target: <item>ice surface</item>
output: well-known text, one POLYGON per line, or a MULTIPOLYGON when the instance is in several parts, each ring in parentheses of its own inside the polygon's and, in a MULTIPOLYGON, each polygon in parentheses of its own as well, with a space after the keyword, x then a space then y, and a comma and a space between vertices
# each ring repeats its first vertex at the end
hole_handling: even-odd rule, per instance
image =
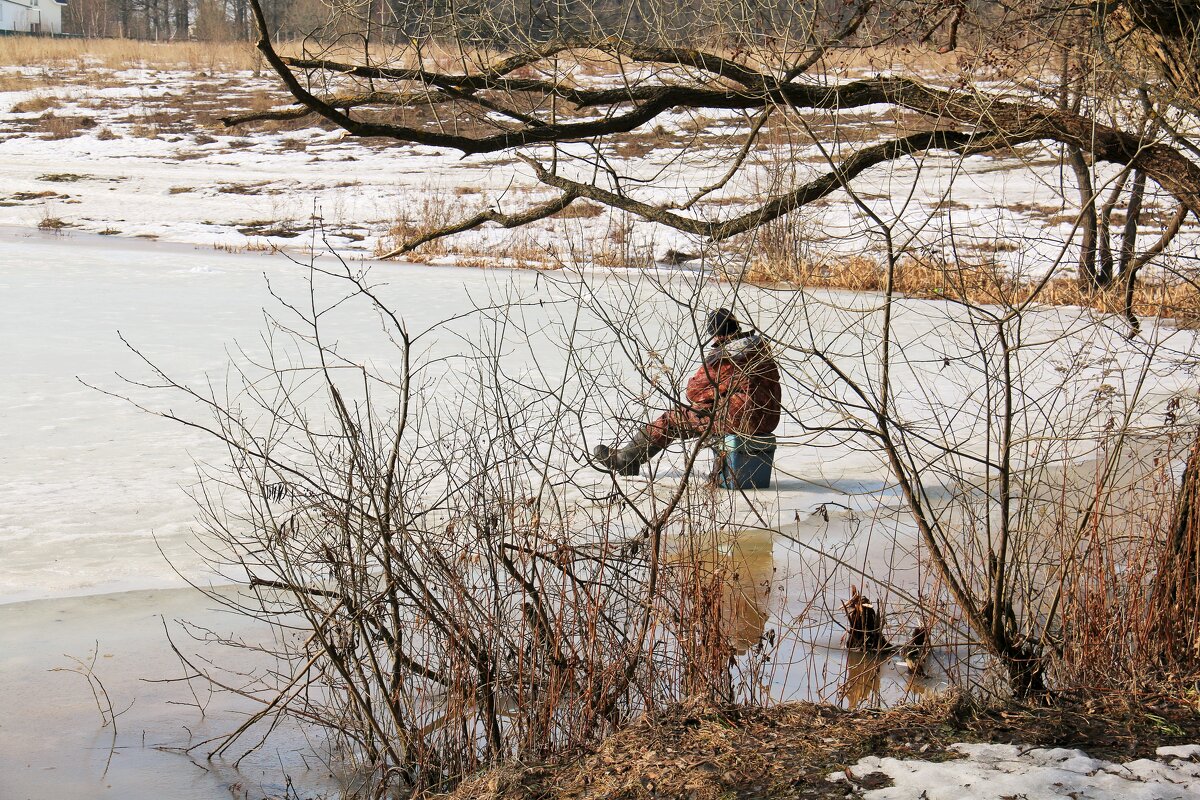
MULTIPOLYGON (((145 380, 151 373, 125 342, 167 369, 176 380, 201 387, 223 385, 231 359, 259 358, 266 352, 264 307, 273 307, 267 284, 284 293, 303 292, 304 270, 281 256, 237 255, 183 246, 8 233, 0 250, 0 340, 8 345, 6 372, 0 391, 0 547, 6 555, 0 573, 0 601, 182 585, 159 549, 190 579, 205 580, 198 558, 188 546, 195 506, 186 491, 198 480, 194 461, 220 461, 225 455, 211 436, 159 418, 99 391, 129 391, 117 373, 145 380)), ((468 308, 471 289, 483 293, 492 276, 478 270, 403 266, 394 271, 408 278, 396 305, 416 329, 468 308)), ((337 334, 359 345, 363 358, 395 359, 395 351, 383 340, 376 315, 343 317, 337 334)), ((171 391, 139 391, 137 399, 163 411, 185 412, 171 391)), ((514 281, 532 281, 532 275, 517 274, 514 281)))
MULTIPOLYGON (((265 627, 218 610, 192 590, 125 593, 0 605, 0 762, 0 798, 7 800, 41 800, 45 798, 112 798, 116 800, 227 800, 231 797, 284 797, 283 775, 290 777, 304 797, 332 794, 336 787, 319 755, 305 764, 301 752, 320 752, 319 742, 306 740, 285 722, 283 735, 235 769, 231 763, 241 752, 210 762, 205 760, 212 747, 182 751, 236 727, 254 706, 225 696, 211 697, 202 686, 180 682, 185 670, 171 652, 166 635, 168 628, 183 652, 213 655, 214 647, 197 646, 174 621, 178 616, 227 634, 234 633, 255 642, 271 635, 265 627), (76 672, 80 661, 89 666, 107 695, 98 707, 86 678, 76 672), (111 700, 118 730, 101 724, 100 707, 106 708, 111 700)), ((222 662, 243 669, 254 665, 235 650, 221 649, 222 662)))
MULTIPOLYGON (((98 786, 116 797, 218 797, 220 779, 201 772, 181 756, 149 752, 138 743, 174 742, 193 718, 135 679, 167 652, 152 615, 203 617, 205 605, 195 593, 103 594, 120 590, 169 588, 213 578, 193 549, 195 462, 221 463, 226 453, 210 436, 155 416, 100 391, 127 393, 147 408, 195 416, 173 391, 124 383, 118 374, 146 384, 159 382, 126 341, 177 380, 222 396, 231 364, 250 365, 268 351, 266 314, 283 314, 271 292, 296 302, 306 299, 309 268, 279 255, 231 254, 210 249, 81 234, 54 236, 9 230, 0 232, 0 340, 7 344, 5 381, 0 382, 0 562, 1 699, 20 726, 0 729, 0 776, 15 793, 87 796, 98 786), (44 670, 67 663, 61 655, 85 656, 99 641, 98 673, 119 701, 136 701, 121 727, 123 738, 106 784, 96 784, 106 739, 82 677, 44 670), (53 699, 53 713, 39 714, 27 704, 53 699), (47 762, 41 753, 57 740, 60 750, 47 762)), ((813 548, 838 553, 863 574, 889 573, 898 587, 913 584, 912 534, 878 454, 804 433, 823 413, 802 390, 813 378, 812 365, 791 354, 786 391, 790 419, 781 427, 775 486, 748 499, 730 495, 733 517, 775 527, 772 590, 766 623, 780 633, 768 689, 779 698, 835 698, 845 658, 837 626, 823 610, 818 620, 804 618, 803 603, 813 591, 830 592, 829 609, 846 582, 811 569, 813 548)), ((662 344, 670 367, 690 372, 696 349, 676 335, 695 322, 676 297, 690 297, 703 308, 729 301, 735 288, 694 272, 644 276, 588 271, 575 275, 386 264, 373 267, 381 295, 415 331, 503 298, 523 300, 503 357, 506 374, 533 380, 562 366, 565 323, 577 309, 562 298, 584 286, 610 308, 635 309, 651 344, 662 344)), ((1048 388, 1067 380, 1081 397, 1106 396, 1102 387, 1136 385, 1144 349, 1157 346, 1142 414, 1195 382, 1180 366, 1194 348, 1194 336, 1168 326, 1148 325, 1143 340, 1127 341, 1122 325, 1107 326, 1076 310, 1059 309, 1029 314, 1030 380, 1048 388)), ((897 409, 916 410, 934 398, 951 409, 968 402, 972 384, 944 360, 961 348, 962 312, 946 302, 907 301, 896 304, 896 326, 905 356, 895 367, 897 409)), ((876 297, 834 293, 806 296, 741 288, 737 300, 765 329, 845 355, 848 371, 867 378, 875 367, 862 345, 873 334, 871 323, 846 323, 879 304, 876 297)), ((350 303, 327 316, 328 331, 349 359, 385 372, 398 357, 377 313, 350 303)), ((421 343, 424 356, 454 360, 483 328, 471 314, 421 343)), ((1044 755, 1037 768, 1090 792, 1083 755, 1044 755)), ((628 431, 590 407, 581 447, 628 431)), ((656 484, 669 489, 680 476, 684 453, 675 447, 656 462, 656 484)), ((913 690, 909 678, 889 663, 882 668, 883 696, 897 698, 913 690)), ((1135 763, 1123 767, 1125 776, 1185 775, 1182 767, 1135 763)), ((609 480, 575 463, 579 491, 600 489, 609 480)), ((600 359, 617 354, 610 330, 591 329, 600 359)), ((632 404, 618 415, 636 418, 645 412, 632 404)), ((979 432, 951 427, 965 442, 979 432)), ((1095 781, 1129 781, 1109 772, 1095 781)), ((1025 755, 995 752, 1024 764, 1025 755)), ((932 496, 951 487, 929 485, 932 496)))

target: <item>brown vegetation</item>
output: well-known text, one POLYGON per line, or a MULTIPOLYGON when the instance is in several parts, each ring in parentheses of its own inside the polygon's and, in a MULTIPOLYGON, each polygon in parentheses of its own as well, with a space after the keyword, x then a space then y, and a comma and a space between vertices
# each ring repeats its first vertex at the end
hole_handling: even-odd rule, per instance
POLYGON ((53 67, 61 76, 63 69, 83 73, 96 68, 117 69, 156 67, 185 69, 197 72, 262 69, 261 57, 249 42, 154 42, 129 39, 91 39, 81 44, 79 40, 24 36, 11 36, 4 39, 4 46, 0 51, 0 66, 30 67, 35 66, 53 67))
POLYGON ((59 115, 49 112, 38 119, 38 128, 45 134, 45 138, 56 140, 76 137, 81 135, 86 131, 96 126, 96 119, 87 116, 59 115))
POLYGON ((47 111, 56 108, 62 104, 62 99, 53 95, 39 95, 27 100, 14 104, 11 108, 11 112, 15 114, 24 113, 38 113, 47 111))
POLYGON ((553 217, 560 219, 587 219, 599 217, 605 213, 605 208, 597 204, 581 201, 577 201, 566 208, 556 213, 553 217))
MULTIPOLYGON (((1089 307, 1105 313, 1124 314, 1125 287, 1111 287, 1103 290, 1087 291, 1075 279, 1064 276, 1042 281, 1014 276, 1010 267, 991 261, 951 264, 907 256, 896 266, 893 289, 899 294, 914 298, 941 299, 1013 306, 1033 300, 1037 304, 1089 307)), ((782 285, 863 292, 884 292, 887 288, 887 267, 880 260, 863 255, 812 261, 753 262, 743 273, 727 276, 765 285, 782 285)), ((1194 327, 1200 324, 1200 290, 1191 282, 1181 280, 1153 279, 1140 282, 1135 286, 1133 309, 1138 316, 1172 318, 1181 326, 1194 327)))
POLYGON ((1200 735, 1200 716, 1181 698, 1126 698, 1110 695, 1083 700, 1066 698, 1055 708, 1015 704, 973 709, 954 694, 887 711, 846 711, 822 705, 796 703, 767 708, 681 706, 641 720, 581 754, 546 764, 516 764, 489 770, 463 783, 449 798, 456 800, 533 800, 671 798, 704 800, 730 797, 845 798, 849 789, 865 790, 887 786, 866 776, 850 785, 826 779, 869 755, 941 761, 959 757, 945 748, 956 742, 989 742, 1085 748, 1092 757, 1126 760, 1152 756, 1159 745, 1191 743, 1200 735))
POLYGON ((51 216, 45 216, 38 222, 38 228, 47 231, 57 231, 68 227, 72 227, 72 224, 65 221, 60 218, 51 216))

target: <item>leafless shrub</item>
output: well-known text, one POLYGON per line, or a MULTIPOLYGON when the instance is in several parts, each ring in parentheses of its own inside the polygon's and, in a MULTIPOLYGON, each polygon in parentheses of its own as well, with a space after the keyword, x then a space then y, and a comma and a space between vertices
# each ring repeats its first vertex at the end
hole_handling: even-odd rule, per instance
MULTIPOLYGON (((481 767, 513 758, 542 759, 600 739, 639 715, 687 699, 760 701, 771 649, 765 630, 773 581, 771 546, 727 527, 727 499, 688 477, 658 497, 640 499, 609 483, 613 495, 588 501, 570 494, 556 466, 575 447, 574 410, 557 396, 594 380, 583 374, 534 392, 503 379, 502 353, 530 336, 519 299, 478 309, 483 330, 507 331, 469 352, 451 393, 436 393, 427 378, 440 359, 421 362, 416 356, 440 327, 414 332, 380 302, 366 277, 343 265, 335 271, 348 289, 334 304, 366 299, 396 345, 394 375, 352 366, 321 335, 320 313, 289 323, 296 360, 286 367, 242 375, 242 411, 216 406, 159 372, 161 380, 214 411, 205 427, 229 446, 231 469, 210 471, 201 498, 207 545, 215 562, 247 584, 240 611, 310 632, 280 652, 245 690, 264 701, 263 710, 229 736, 203 745, 214 752, 256 745, 238 740, 256 720, 287 713, 325 729, 341 750, 372 775, 375 794, 447 787, 481 767)), ((219 668, 188 658, 195 675, 222 681, 219 668)))

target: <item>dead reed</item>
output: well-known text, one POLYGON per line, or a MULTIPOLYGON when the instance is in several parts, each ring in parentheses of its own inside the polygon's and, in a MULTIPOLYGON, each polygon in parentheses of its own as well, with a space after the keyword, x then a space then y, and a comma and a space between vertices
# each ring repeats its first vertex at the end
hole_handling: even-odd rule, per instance
MULTIPOLYGON (((1124 287, 1119 285, 1100 291, 1088 291, 1072 278, 1064 276, 1041 282, 1015 275, 1008 267, 992 262, 970 264, 938 262, 910 257, 902 260, 894 271, 894 290, 912 298, 956 300, 979 304, 1018 305, 1030 300, 1047 305, 1089 307, 1105 313, 1123 313, 1125 301, 1124 287)), ((754 261, 740 275, 740 279, 759 284, 783 284, 801 287, 844 290, 860 292, 883 292, 887 286, 887 269, 879 259, 857 255, 837 259, 811 260, 754 261)), ((1133 298, 1133 312, 1140 316, 1171 318, 1183 328, 1200 325, 1200 290, 1188 282, 1150 279, 1137 281, 1133 298)))
MULTIPOLYGON (((416 193, 416 198, 411 197, 400 201, 394 219, 385 236, 381 237, 376 247, 376 255, 381 255, 447 226, 466 215, 462 209, 464 202, 462 198, 447 190, 437 187, 432 187, 416 193)), ((431 257, 457 252, 446 239, 436 239, 431 242, 424 244, 412 251, 413 255, 431 257)))
POLYGON ((144 68, 185 69, 198 72, 260 70, 264 64, 251 42, 157 42, 129 39, 60 39, 45 37, 13 36, 4 38, 4 47, 0 49, 0 66, 21 67, 42 67, 83 73, 94 67, 111 69, 144 68))
POLYGON ((1200 674, 1200 440, 1193 431, 1172 441, 1165 455, 1155 448, 1155 457, 1135 471, 1139 479, 1104 496, 1104 513, 1097 514, 1094 525, 1066 543, 1063 576, 1063 623, 1055 674, 1059 684, 1088 692, 1121 692, 1133 697, 1149 694, 1169 696, 1185 706, 1200 708, 1195 686, 1200 674), (1175 467, 1185 461, 1182 479, 1178 479, 1175 467))

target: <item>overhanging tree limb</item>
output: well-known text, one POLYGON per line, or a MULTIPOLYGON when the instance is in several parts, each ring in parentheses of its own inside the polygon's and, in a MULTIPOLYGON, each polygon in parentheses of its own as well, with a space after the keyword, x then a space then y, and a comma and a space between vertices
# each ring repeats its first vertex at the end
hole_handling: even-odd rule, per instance
MULTIPOLYGON (((530 65, 543 53, 559 55, 568 47, 556 46, 502 62, 501 66, 472 75, 447 75, 426 70, 361 66, 323 60, 281 58, 273 49, 258 0, 250 0, 261 29, 258 48, 298 102, 356 136, 389 138, 476 154, 607 137, 633 131, 673 108, 716 109, 752 109, 778 105, 793 113, 806 109, 838 110, 885 103, 929 117, 936 130, 914 136, 994 139, 991 150, 1033 141, 1050 141, 1080 148, 1095 160, 1135 166, 1200 216, 1200 167, 1174 148, 1110 126, 1069 110, 1049 109, 1032 102, 1007 100, 979 93, 939 89, 908 78, 875 78, 831 86, 779 82, 770 76, 738 62, 687 48, 649 48, 631 45, 611 45, 609 49, 626 57, 695 67, 730 78, 744 87, 738 91, 676 85, 633 86, 602 90, 581 90, 562 82, 505 78, 504 70, 513 64, 530 65), (473 94, 483 89, 536 92, 587 107, 631 105, 629 110, 582 121, 548 121, 528 115, 519 128, 476 137, 435 129, 364 121, 307 91, 287 65, 345 74, 412 81, 441 89, 438 100, 451 93, 466 102, 480 102, 473 94)), ((693 230, 720 239, 748 229, 756 218, 764 223, 803 204, 806 191, 816 190, 815 198, 829 191, 807 186, 750 214, 723 223, 710 234, 711 223, 697 223, 590 185, 588 196, 654 220, 657 216, 680 230, 693 230)), ((872 146, 846 162, 870 164, 907 155, 915 150, 886 144, 872 146)), ((521 113, 491 101, 486 107, 512 118, 521 113)))
POLYGON ((406 254, 428 242, 476 228, 488 222, 494 222, 506 228, 516 228, 549 217, 563 210, 580 197, 579 193, 568 190, 558 197, 517 214, 506 214, 496 209, 488 209, 472 217, 432 231, 407 241, 400 246, 380 256, 382 260, 406 254))

